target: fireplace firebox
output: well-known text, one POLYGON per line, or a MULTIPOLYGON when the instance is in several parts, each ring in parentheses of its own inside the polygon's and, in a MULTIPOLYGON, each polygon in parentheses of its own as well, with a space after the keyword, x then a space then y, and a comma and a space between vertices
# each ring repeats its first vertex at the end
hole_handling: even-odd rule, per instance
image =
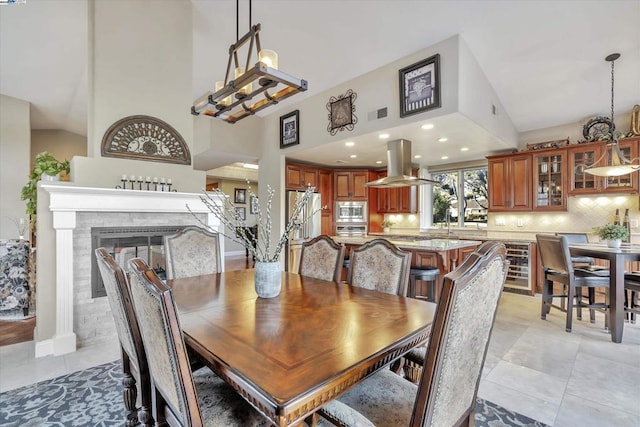
POLYGON ((97 248, 104 247, 114 258, 116 262, 127 272, 127 260, 136 257, 140 257, 152 268, 153 268, 161 279, 165 279, 165 262, 163 242, 163 236, 174 234, 182 230, 185 226, 150 226, 146 227, 91 227, 92 248, 91 293, 92 298, 106 297, 106 291, 101 278, 94 253, 97 248))

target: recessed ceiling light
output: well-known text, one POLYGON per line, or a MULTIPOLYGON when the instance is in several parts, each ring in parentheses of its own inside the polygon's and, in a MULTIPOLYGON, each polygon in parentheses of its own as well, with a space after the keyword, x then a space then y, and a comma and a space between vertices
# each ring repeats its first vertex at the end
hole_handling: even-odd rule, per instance
POLYGON ((467 147, 463 147, 459 150, 464 152, 469 151, 469 148, 467 147))
POLYGON ((422 156, 418 154, 413 156, 415 157, 413 158, 417 159, 420 159, 422 156))
POLYGON ((428 123, 423 125, 420 127, 424 130, 430 130, 434 128, 434 125, 430 123, 428 123))
POLYGON ((374 163, 378 164, 382 164, 383 162, 380 160, 378 160, 374 163))
POLYGON ((259 169, 259 165, 255 164, 244 163, 243 166, 244 168, 253 169, 259 169))
POLYGON ((442 156, 441 159, 443 160, 447 160, 449 157, 445 155, 446 156, 442 156))
POLYGON ((357 158, 357 155, 356 154, 352 154, 351 153, 350 158, 357 158))
POLYGON ((379 139, 387 139, 391 136, 390 135, 386 133, 379 134, 379 139))
POLYGON ((448 138, 444 137, 439 138, 437 141, 440 142, 447 142, 448 140, 448 138))
POLYGON ((355 144, 355 142, 351 141, 347 141, 349 142, 345 142, 345 146, 348 147, 353 147, 355 144))

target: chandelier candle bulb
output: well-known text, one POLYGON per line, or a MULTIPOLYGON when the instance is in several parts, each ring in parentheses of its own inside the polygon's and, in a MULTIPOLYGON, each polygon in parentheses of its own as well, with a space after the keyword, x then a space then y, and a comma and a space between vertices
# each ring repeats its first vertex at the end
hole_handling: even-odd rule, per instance
POLYGON ((261 62, 267 66, 274 69, 278 69, 278 56, 276 52, 272 50, 268 49, 261 49, 258 55, 260 63, 261 62))
MULTIPOLYGON (((231 96, 227 96, 217 103, 223 106, 227 106, 231 104, 232 100, 231 96)), ((224 82, 222 81, 216 81, 215 84, 215 92, 217 92, 223 88, 224 86, 224 82)))
MULTIPOLYGON (((244 95, 245 96, 252 92, 252 85, 253 84, 249 83, 238 90, 236 97, 240 98, 244 95)), ((243 75, 245 71, 244 67, 239 66, 239 67, 235 67, 234 78, 237 79, 243 75)))

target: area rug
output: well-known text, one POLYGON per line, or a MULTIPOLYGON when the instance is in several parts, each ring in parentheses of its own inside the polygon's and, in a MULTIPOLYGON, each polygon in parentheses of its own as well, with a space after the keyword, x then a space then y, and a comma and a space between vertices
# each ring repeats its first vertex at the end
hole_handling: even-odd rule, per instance
MULTIPOLYGON (((0 427, 29 427, 52 426, 69 427, 90 426, 103 427, 124 425, 125 411, 121 390, 122 373, 119 361, 106 364, 6 392, 0 394, 0 427)), ((475 421, 476 426, 485 427, 521 426, 546 427, 544 424, 503 408, 489 401, 478 399, 476 408, 475 421)))

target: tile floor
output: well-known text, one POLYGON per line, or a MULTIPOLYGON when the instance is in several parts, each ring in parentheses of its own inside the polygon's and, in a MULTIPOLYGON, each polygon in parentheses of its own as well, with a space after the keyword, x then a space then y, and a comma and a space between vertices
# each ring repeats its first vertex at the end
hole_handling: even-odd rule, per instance
MULTIPOLYGON (((637 427, 640 422, 640 324, 626 325, 622 344, 611 343, 609 334, 603 332, 603 316, 598 314, 595 325, 584 321, 574 321, 574 330, 571 334, 564 332, 564 313, 552 309, 545 322, 539 319, 540 297, 531 297, 508 293, 503 293, 479 390, 479 396, 530 417, 554 426, 631 426, 637 427)), ((117 341, 103 343, 63 356, 34 359, 34 342, 29 342, 0 347, 0 393, 15 388, 118 359, 120 350, 117 341)))

